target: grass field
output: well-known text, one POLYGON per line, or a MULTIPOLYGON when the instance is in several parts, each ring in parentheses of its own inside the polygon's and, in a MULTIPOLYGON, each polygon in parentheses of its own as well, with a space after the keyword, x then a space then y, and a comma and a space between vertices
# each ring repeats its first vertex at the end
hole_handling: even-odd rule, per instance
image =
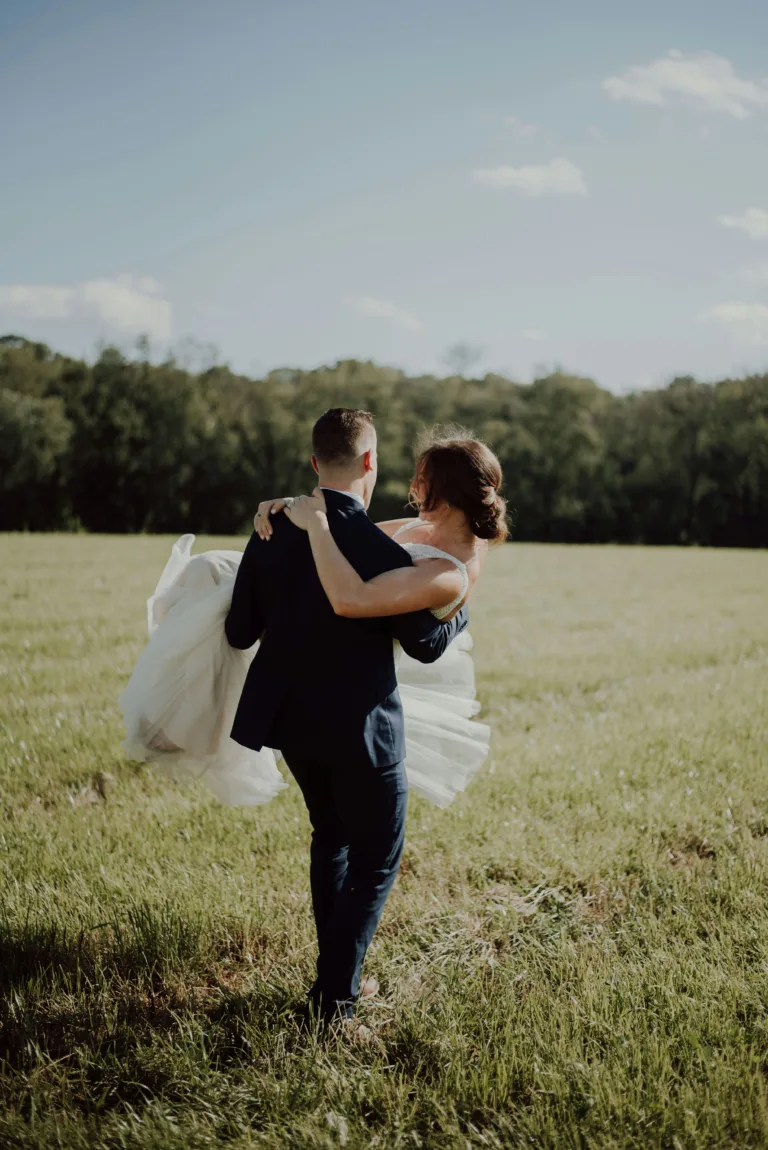
POLYGON ((0 838, 0 1147, 412 1147, 719 1147, 768 1145, 768 553, 511 546, 494 555, 472 608, 480 695, 494 728, 493 759, 466 794, 444 813, 412 800, 404 865, 366 964, 382 985, 382 999, 365 1012, 382 1045, 376 1050, 301 1035, 291 1015, 311 977, 314 954, 308 891, 308 823, 295 785, 267 807, 251 811, 223 809, 202 790, 180 790, 121 758, 117 696, 144 641, 144 603, 168 554, 169 539, 0 536, 0 798, 4 815, 0 838))

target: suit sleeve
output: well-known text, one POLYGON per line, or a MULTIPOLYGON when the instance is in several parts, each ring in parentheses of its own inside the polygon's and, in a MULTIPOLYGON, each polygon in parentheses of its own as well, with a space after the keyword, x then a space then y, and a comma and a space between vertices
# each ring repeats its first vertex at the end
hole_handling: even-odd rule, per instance
POLYGON ((248 649, 259 639, 266 625, 266 611, 260 577, 266 556, 265 549, 267 545, 254 532, 251 536, 238 569, 234 587, 231 605, 225 621, 225 631, 228 642, 233 648, 248 649))
POLYGON ((439 659, 453 640, 468 626, 469 618, 468 608, 464 606, 449 622, 440 622, 428 611, 420 611, 394 617, 393 635, 400 643, 408 655, 422 663, 432 663, 439 659))

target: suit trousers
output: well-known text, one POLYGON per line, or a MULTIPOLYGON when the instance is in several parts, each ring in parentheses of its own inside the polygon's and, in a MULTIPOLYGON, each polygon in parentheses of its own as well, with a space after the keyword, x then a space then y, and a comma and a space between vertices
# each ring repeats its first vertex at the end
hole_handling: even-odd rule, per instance
POLYGON ((363 961, 399 869, 403 849, 408 786, 403 762, 381 767, 358 759, 353 762, 283 745, 283 755, 302 792, 309 814, 312 830, 310 865, 311 894, 318 941, 317 977, 309 995, 311 1003, 325 1019, 335 1015, 352 1016, 357 998, 363 961))

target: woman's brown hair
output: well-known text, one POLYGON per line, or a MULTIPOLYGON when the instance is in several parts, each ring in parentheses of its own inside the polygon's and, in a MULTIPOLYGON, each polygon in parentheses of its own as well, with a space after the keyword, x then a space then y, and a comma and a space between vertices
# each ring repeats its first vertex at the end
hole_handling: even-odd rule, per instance
POLYGON ((460 509, 466 516, 471 530, 476 537, 493 542, 503 542, 508 536, 506 516, 506 502, 499 493, 503 480, 502 469, 496 456, 490 448, 463 429, 449 428, 442 431, 432 431, 419 445, 414 478, 411 485, 411 500, 420 510, 433 511, 441 502, 460 509))

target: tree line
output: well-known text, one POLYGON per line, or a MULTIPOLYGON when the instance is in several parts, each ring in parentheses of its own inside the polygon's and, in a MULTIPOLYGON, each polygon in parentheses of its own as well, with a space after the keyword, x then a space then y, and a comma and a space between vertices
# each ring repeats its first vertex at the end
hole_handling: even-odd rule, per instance
POLYGON ((11 335, 0 338, 0 530, 83 530, 97 532, 241 533, 247 529, 260 498, 311 489, 313 477, 308 460, 311 427, 317 415, 330 406, 361 406, 375 413, 379 434, 379 479, 372 513, 378 517, 398 516, 406 502, 415 441, 426 426, 455 423, 468 427, 496 450, 504 469, 513 538, 524 541, 637 543, 761 547, 768 545, 768 374, 703 383, 683 376, 662 389, 618 396, 583 378, 557 371, 524 385, 498 375, 470 378, 415 377, 367 362, 347 361, 314 370, 282 369, 253 380, 217 364, 195 372, 173 360, 153 364, 141 345, 133 356, 107 346, 93 363, 55 353, 44 344, 11 335))

